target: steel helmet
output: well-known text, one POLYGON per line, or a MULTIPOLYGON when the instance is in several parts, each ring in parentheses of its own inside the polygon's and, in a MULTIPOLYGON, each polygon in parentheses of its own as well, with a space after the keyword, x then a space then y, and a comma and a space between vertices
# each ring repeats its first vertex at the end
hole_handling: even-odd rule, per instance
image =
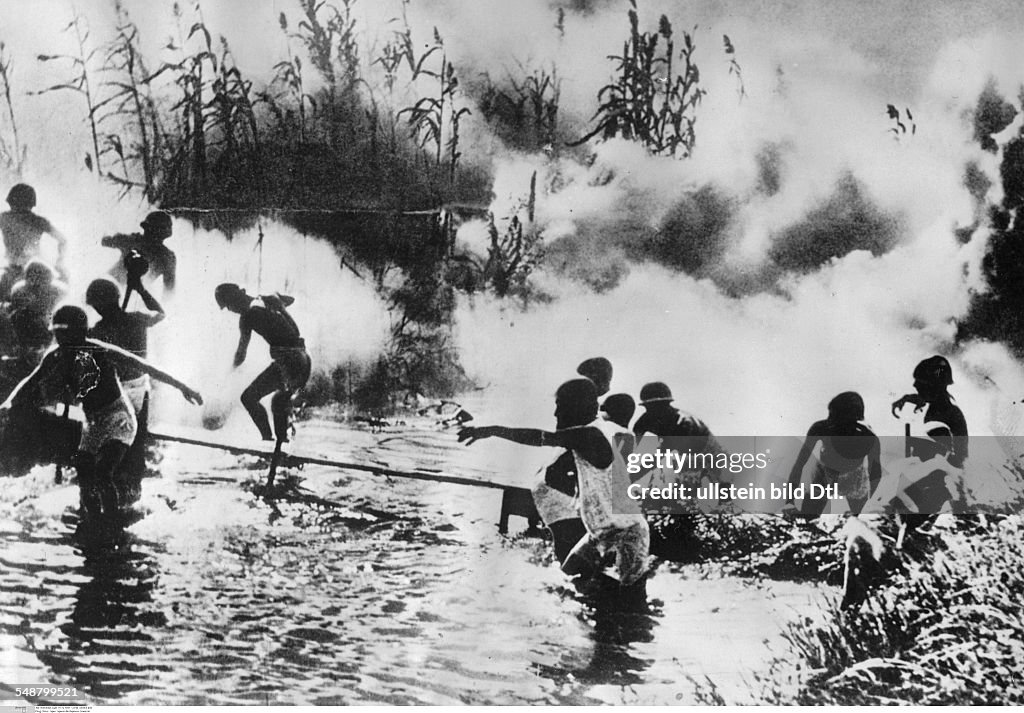
POLYGON ((628 423, 632 418, 635 412, 636 405, 634 399, 628 394, 620 393, 610 395, 606 398, 600 408, 600 411, 607 413, 610 419, 617 423, 628 423))
POLYGON ((25 266, 25 281, 34 284, 46 284, 51 282, 54 276, 53 269, 44 261, 38 258, 34 258, 25 266))
POLYGON ((613 373, 613 368, 611 363, 606 357, 593 357, 581 362, 577 368, 577 373, 580 375, 590 379, 597 384, 603 383, 607 384, 611 381, 613 373))
POLYGON ((640 404, 644 406, 657 402, 669 402, 673 401, 673 396, 668 386, 662 382, 650 382, 643 386, 640 393, 640 404))
POLYGON ((567 381, 560 385, 556 392, 556 400, 576 405, 593 405, 596 411, 598 395, 596 387, 590 379, 582 378, 567 381))
POLYGON ((953 380, 951 367, 947 359, 939 355, 935 355, 920 362, 916 367, 913 373, 914 379, 930 385, 941 386, 948 386, 953 384, 953 380))
POLYGON ((170 215, 162 211, 155 211, 148 214, 144 220, 140 225, 144 230, 170 234, 172 228, 172 221, 170 215))
POLYGON ((55 329, 65 329, 69 331, 78 331, 85 333, 88 328, 88 317, 83 309, 74 305, 65 305, 56 310, 52 318, 52 324, 55 329))
POLYGON ((85 299, 87 304, 94 307, 101 305, 113 303, 116 304, 120 301, 120 290, 116 283, 109 279, 105 278, 99 278, 92 281, 87 288, 85 299))
POLYGON ((235 283, 222 283, 216 287, 214 296, 218 306, 222 309, 246 296, 245 291, 235 283))
POLYGON ((836 396, 829 402, 828 407, 830 418, 839 421, 863 421, 865 412, 865 405, 862 397, 856 392, 849 391, 841 393, 836 396))
POLYGON ((27 184, 17 184, 11 188, 7 196, 6 200, 12 208, 32 209, 36 204, 36 193, 33 187, 27 184))

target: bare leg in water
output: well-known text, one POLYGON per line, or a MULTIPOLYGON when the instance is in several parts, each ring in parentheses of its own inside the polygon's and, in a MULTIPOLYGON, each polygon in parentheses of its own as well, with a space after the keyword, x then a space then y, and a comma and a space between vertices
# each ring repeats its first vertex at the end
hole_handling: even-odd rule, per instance
MULTIPOLYGON (((267 411, 260 402, 263 398, 272 393, 282 391, 285 386, 280 372, 280 368, 276 363, 272 363, 267 369, 260 373, 241 395, 241 400, 243 405, 259 430, 262 439, 268 441, 274 440, 267 411)), ((277 412, 279 395, 275 395, 274 399, 275 413, 275 426, 279 420, 277 412)), ((291 392, 282 392, 287 394, 287 402, 290 406, 291 392)), ((279 436, 286 436, 283 440, 287 440, 287 433, 279 431, 279 436)), ((283 420, 287 425, 287 413, 283 420)))
POLYGON ((93 517, 105 516, 110 517, 117 514, 123 497, 126 483, 122 482, 120 465, 128 450, 129 446, 118 441, 111 441, 104 444, 96 454, 80 452, 76 455, 76 469, 79 481, 81 503, 87 514, 93 517))

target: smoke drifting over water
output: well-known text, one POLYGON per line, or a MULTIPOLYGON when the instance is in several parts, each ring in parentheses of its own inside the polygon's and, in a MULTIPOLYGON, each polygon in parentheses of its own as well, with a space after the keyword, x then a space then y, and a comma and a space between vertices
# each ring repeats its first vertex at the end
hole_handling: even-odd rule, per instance
MULTIPOLYGON (((988 234, 977 226, 977 199, 963 183, 969 163, 988 175, 991 202, 999 199, 997 159, 982 151, 973 134, 974 102, 993 75, 1002 95, 1014 97, 1021 81, 994 54, 970 52, 968 40, 953 41, 931 56, 915 46, 913 67, 894 50, 859 50, 820 33, 776 32, 720 17, 714 26, 733 38, 748 94, 741 102, 725 69, 704 73, 710 91, 699 112, 696 151, 687 161, 650 157, 636 145, 613 140, 597 148, 592 162, 516 158, 499 164, 496 192, 499 204, 536 169, 547 192, 538 199, 537 214, 549 247, 545 288, 560 298, 522 313, 479 300, 462 311, 460 337, 469 370, 490 380, 496 391, 518 393, 515 403, 505 403, 501 417, 549 423, 553 390, 583 358, 603 353, 616 365, 614 388, 636 394, 644 381, 664 380, 674 388, 679 405, 700 415, 719 433, 799 433, 825 413, 825 403, 840 390, 858 389, 868 402, 868 420, 881 433, 897 433, 901 426, 887 411, 891 400, 911 389, 911 370, 922 357, 938 352, 953 356, 956 382, 952 390, 976 434, 990 432, 996 412, 1005 412, 1023 384, 1020 367, 1001 347, 989 344, 955 345, 956 321, 966 314, 972 292, 986 289, 978 273, 988 234), (886 105, 898 100, 901 119, 912 112, 913 125, 900 131, 886 115, 886 105), (604 290, 600 295, 581 294, 565 278, 604 290), (956 240, 957 228, 972 235, 965 245, 956 240), (902 72, 900 83, 886 75, 893 68, 902 72), (907 92, 895 99, 894 85, 907 92)), ((933 16, 933 31, 952 40, 952 28, 933 16)), ((697 42, 713 45, 720 35, 700 29, 697 42)), ((652 23, 657 11, 645 5, 640 14, 652 23)), ((989 35, 982 46, 1002 46, 989 35)))
MULTIPOLYGON (((253 338, 245 365, 232 373, 231 361, 238 338, 238 316, 225 310, 219 312, 213 298, 214 287, 222 282, 237 282, 254 295, 280 292, 296 298, 289 310, 302 330, 316 373, 327 375, 347 361, 370 361, 384 349, 389 325, 386 307, 371 285, 344 268, 331 246, 272 221, 262 224, 262 242, 257 228, 234 236, 230 243, 221 234, 193 228, 185 221, 176 221, 176 237, 167 243, 182 256, 202 256, 202 264, 183 271, 174 299, 168 303, 169 320, 153 332, 154 360, 189 370, 179 377, 204 386, 209 402, 204 415, 229 413, 237 406, 238 397, 247 384, 271 362, 264 341, 253 338)), ((165 399, 177 414, 189 414, 193 409, 179 400, 165 399)), ((246 434, 252 426, 239 407, 237 423, 246 434)))
MULTIPOLYGON (((471 375, 507 397, 505 415, 550 420, 551 393, 581 359, 601 353, 612 359, 617 369, 615 388, 636 393, 643 382, 657 378, 671 383, 681 402, 722 432, 799 432, 821 415, 830 396, 850 388, 863 392, 874 427, 885 431, 888 401, 909 389, 912 365, 934 351, 955 355, 956 394, 974 430, 983 429, 998 385, 1002 394, 1022 393, 1020 370, 999 346, 954 344, 955 321, 966 312, 971 291, 984 289, 978 273, 987 235, 978 229, 962 245, 953 231, 975 226, 985 180, 963 185, 968 165, 988 180, 988 202, 999 200, 998 157, 982 150, 973 136, 973 107, 990 77, 1001 95, 1015 98, 1022 79, 1014 58, 1024 23, 1017 3, 810 3, 764 4, 705 2, 639 4, 641 29, 653 29, 664 11, 678 32, 693 30, 705 97, 697 113, 695 153, 686 161, 651 157, 638 145, 618 139, 594 146, 592 153, 555 146, 536 153, 512 152, 488 129, 477 106, 466 127, 464 153, 492 156, 496 217, 511 215, 538 171, 537 225, 544 230, 547 258, 537 283, 557 300, 522 312, 487 298, 464 299, 456 327, 463 361, 471 375), (721 46, 725 33, 736 48, 745 96, 721 46), (895 104, 906 127, 901 133, 885 110, 895 104), (997 37, 992 26, 1011 28, 997 37)), ((178 223, 171 245, 181 255, 203 255, 202 270, 186 267, 165 337, 154 336, 157 360, 184 339, 202 342, 228 362, 234 340, 233 317, 211 313, 213 284, 230 279, 297 293, 296 313, 325 364, 380 347, 387 324, 386 308, 371 290, 341 270, 325 244, 266 225, 262 276, 252 233, 231 243, 178 223)), ((466 86, 483 73, 503 82, 516 67, 556 69, 561 82, 559 120, 569 139, 585 133, 627 30, 625 2, 505 3, 434 0, 407 6, 416 38, 427 40, 436 25, 466 86)), ((134 227, 149 206, 119 204, 109 192, 94 213, 95 193, 74 186, 91 180, 80 167, 85 128, 65 108, 74 95, 17 96, 18 107, 41 119, 24 132, 33 152, 28 179, 40 187, 40 212, 82 241, 134 227)), ((287 48, 275 16, 283 10, 296 22, 298 7, 278 2, 272 12, 251 13, 243 2, 207 2, 202 11, 212 31, 225 33, 242 71, 267 80, 287 48)), ((34 61, 34 53, 73 51, 61 28, 70 18, 68 7, 53 1, 43 11, 5 18, 4 33, 23 86, 49 86, 58 68, 34 61)), ((173 31, 170 3, 125 3, 154 57, 173 31)), ((389 38, 400 4, 357 3, 357 17, 367 49, 389 38)), ((110 9, 98 4, 83 8, 97 36, 112 25, 110 9)), ((480 252, 481 225, 469 224, 459 237, 480 252)), ((205 347, 202 361, 183 361, 186 378, 208 367, 205 347)), ((381 81, 366 50, 364 70, 371 83, 381 81)))
MULTIPOLYGON (((165 294, 160 280, 149 286, 168 314, 167 319, 150 331, 149 360, 202 391, 207 404, 201 413, 173 394, 156 402, 156 418, 198 424, 204 415, 216 422, 237 410, 240 415, 231 421, 244 434, 251 426, 236 402, 243 388, 270 362, 265 342, 253 338, 245 364, 235 372, 230 367, 238 337, 238 315, 218 309, 213 297, 214 287, 223 282, 237 282, 253 295, 281 292, 297 298, 290 311, 300 326, 317 373, 329 375, 332 369, 348 361, 365 362, 376 358, 386 342, 389 325, 387 307, 371 285, 343 267, 333 248, 322 240, 303 235, 273 220, 263 220, 253 229, 236 233, 230 240, 220 232, 204 230, 177 218, 166 245, 176 252, 179 264, 177 286, 173 294, 165 294)), ((39 210, 70 238, 72 280, 67 301, 83 305, 88 282, 107 273, 121 259, 117 250, 99 247, 100 237, 119 232, 139 232, 139 223, 151 207, 118 201, 114 190, 89 182, 62 188, 38 182, 39 210)), ((128 310, 143 308, 137 295, 128 310)), ((92 320, 98 316, 87 308, 92 320)))

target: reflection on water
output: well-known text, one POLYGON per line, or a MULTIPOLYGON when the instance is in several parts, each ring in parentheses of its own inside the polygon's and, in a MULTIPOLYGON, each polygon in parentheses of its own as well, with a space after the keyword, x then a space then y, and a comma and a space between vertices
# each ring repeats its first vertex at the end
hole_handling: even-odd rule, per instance
POLYGON ((105 698, 118 698, 133 690, 145 690, 153 670, 167 667, 155 662, 152 644, 160 634, 156 630, 167 625, 166 615, 153 605, 152 591, 159 585, 156 562, 149 553, 156 546, 140 539, 129 531, 111 533, 89 532, 83 529, 68 537, 67 545, 77 549, 83 559, 80 573, 83 579, 75 594, 68 620, 58 628, 65 635, 61 646, 40 652, 40 660, 50 666, 55 673, 89 689, 94 695, 105 698))
POLYGON ((592 626, 590 637, 593 643, 591 650, 586 652, 566 651, 555 666, 537 664, 533 667, 536 673, 562 687, 572 683, 584 685, 599 684, 622 687, 631 687, 643 684, 644 680, 643 674, 651 665, 651 660, 638 656, 633 644, 653 642, 656 620, 648 613, 621 613, 607 606, 599 606, 582 619, 592 626))
MULTIPOLYGON (((0 585, 6 606, 0 609, 0 681, 34 681, 77 686, 98 701, 121 704, 590 703, 663 703, 694 700, 685 675, 710 675, 744 701, 742 673, 764 666, 772 654, 762 642, 778 639, 783 619, 816 595, 812 589, 773 583, 771 591, 728 579, 704 579, 685 568, 660 568, 648 585, 652 607, 633 614, 587 603, 552 565, 544 542, 499 536, 495 527, 500 498, 497 491, 368 476, 312 467, 297 474, 302 486, 271 506, 250 493, 262 471, 226 454, 183 447, 165 449, 161 477, 144 482, 148 516, 117 537, 89 537, 61 519, 74 497, 73 488, 54 488, 50 472, 6 481, 0 509, 0 585)), ((422 429, 405 438, 352 432, 323 422, 306 426, 304 433, 349 458, 420 462, 426 457, 450 470, 463 462, 450 433, 422 429)), ((459 472, 478 475, 495 466, 476 464, 459 472)))

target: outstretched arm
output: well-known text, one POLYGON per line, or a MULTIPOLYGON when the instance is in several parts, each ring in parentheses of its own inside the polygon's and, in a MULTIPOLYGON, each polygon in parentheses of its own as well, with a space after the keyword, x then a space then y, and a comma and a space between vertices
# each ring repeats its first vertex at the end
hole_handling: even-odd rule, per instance
POLYGON ((67 259, 68 240, 64 234, 47 221, 47 233, 57 242, 58 254, 56 265, 57 271, 63 280, 68 280, 70 276, 67 267, 66 259, 67 259))
POLYGON ((500 438, 524 445, 530 446, 559 445, 554 442, 556 434, 538 429, 518 428, 510 428, 502 426, 485 426, 481 427, 468 427, 461 429, 458 433, 458 442, 466 442, 466 445, 471 445, 477 441, 492 437, 500 438))
POLYGON ((138 246, 138 234, 116 234, 101 237, 101 246, 124 250, 129 250, 138 246))
POLYGON ((68 243, 68 238, 51 224, 50 223, 48 232, 57 243, 60 256, 63 258, 66 254, 68 243))
POLYGON ((469 445, 484 438, 497 437, 527 446, 549 446, 565 448, 576 451, 596 467, 602 468, 610 465, 614 457, 611 446, 600 431, 595 428, 574 428, 556 431, 546 431, 538 429, 518 428, 509 428, 502 426, 488 426, 484 427, 465 427, 458 432, 458 440, 469 445))
POLYGON ((169 252, 166 259, 165 270, 163 274, 164 291, 172 291, 175 289, 176 281, 176 257, 173 252, 169 252))
POLYGON ((203 401, 199 393, 184 383, 145 360, 117 346, 90 338, 86 341, 91 345, 105 349, 115 359, 123 363, 127 362, 151 376, 155 379, 178 389, 189 402, 202 405, 203 401))
POLYGON ((150 310, 150 314, 145 315, 146 326, 149 327, 158 323, 164 319, 166 315, 161 305, 144 286, 141 281, 141 277, 129 277, 128 286, 131 288, 139 295, 147 309, 150 310))
MULTIPOLYGON (((788 480, 788 484, 794 488, 799 486, 802 476, 803 470, 820 438, 816 433, 814 426, 812 426, 798 454, 790 473, 788 480)), ((787 498, 787 503, 791 503, 793 498, 787 498)))
POLYGON ((234 367, 240 366, 244 361, 247 354, 247 349, 251 338, 252 330, 244 322, 240 322, 240 335, 233 362, 234 367))
POLYGON ((19 405, 29 403, 36 400, 40 397, 40 388, 45 380, 49 378, 52 373, 54 362, 51 350, 42 360, 31 373, 16 385, 3 404, 0 404, 0 410, 8 409, 17 404, 19 405))

